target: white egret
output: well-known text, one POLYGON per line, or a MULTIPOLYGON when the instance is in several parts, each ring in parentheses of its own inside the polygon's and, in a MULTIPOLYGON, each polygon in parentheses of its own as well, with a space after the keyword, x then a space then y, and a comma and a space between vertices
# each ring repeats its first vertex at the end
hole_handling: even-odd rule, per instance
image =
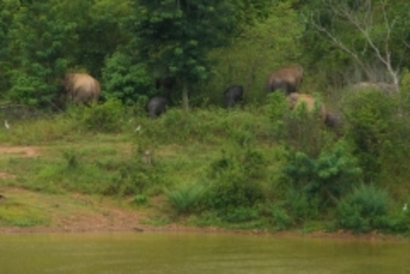
POLYGON ((8 123, 6 119, 4 122, 4 124, 6 128, 6 129, 10 129, 10 125, 8 123))

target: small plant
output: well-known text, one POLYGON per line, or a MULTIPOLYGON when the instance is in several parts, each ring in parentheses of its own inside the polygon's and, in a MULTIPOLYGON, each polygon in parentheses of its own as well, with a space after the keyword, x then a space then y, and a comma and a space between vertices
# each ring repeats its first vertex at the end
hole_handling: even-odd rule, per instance
POLYGON ((138 205, 142 205, 147 203, 148 201, 148 197, 146 195, 140 194, 138 194, 134 196, 133 202, 138 205))
POLYGON ((206 187, 199 185, 184 185, 174 190, 165 190, 166 195, 173 208, 176 210, 178 214, 185 214, 194 211, 197 207, 203 200, 205 196, 207 189, 206 187))
POLYGON ((355 232, 367 232, 376 229, 387 227, 386 219, 387 213, 389 207, 390 201, 387 191, 376 188, 373 184, 370 185, 362 185, 354 189, 352 193, 340 201, 337 207, 338 223, 341 228, 349 229, 355 232))
POLYGON ((273 223, 276 230, 284 230, 288 228, 293 224, 293 220, 292 219, 283 208, 279 207, 274 207, 272 210, 273 223))
POLYGON ((68 170, 69 169, 74 169, 78 167, 79 165, 79 158, 77 154, 73 151, 67 151, 67 150, 63 152, 63 157, 66 161, 68 170))

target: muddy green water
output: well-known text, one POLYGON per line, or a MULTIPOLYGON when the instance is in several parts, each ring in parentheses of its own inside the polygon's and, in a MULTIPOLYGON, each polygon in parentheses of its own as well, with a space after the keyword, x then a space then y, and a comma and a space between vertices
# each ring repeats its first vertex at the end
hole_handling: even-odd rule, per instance
POLYGON ((0 235, 0 273, 7 274, 82 273, 90 274, 97 273, 234 273, 363 273, 410 273, 410 242, 400 242, 337 240, 331 239, 279 238, 272 236, 237 235, 223 234, 160 233, 100 233, 96 234, 24 234, 0 235))

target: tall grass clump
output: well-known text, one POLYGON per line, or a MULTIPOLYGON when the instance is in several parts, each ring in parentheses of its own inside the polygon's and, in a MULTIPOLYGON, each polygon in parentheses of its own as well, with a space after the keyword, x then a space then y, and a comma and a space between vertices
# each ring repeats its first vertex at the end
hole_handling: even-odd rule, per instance
POLYGON ((179 214, 188 214, 193 212, 198 209, 203 202, 205 196, 207 191, 207 187, 203 185, 195 184, 183 184, 185 185, 178 186, 174 189, 171 190, 166 188, 165 193, 171 205, 175 210, 179 214))
POLYGON ((386 218, 391 201, 388 195, 387 191, 379 189, 373 184, 367 185, 362 184, 354 189, 351 194, 348 195, 340 201, 337 207, 338 224, 340 228, 348 229, 357 232, 368 232, 375 229, 382 229, 388 227, 388 222, 386 218))

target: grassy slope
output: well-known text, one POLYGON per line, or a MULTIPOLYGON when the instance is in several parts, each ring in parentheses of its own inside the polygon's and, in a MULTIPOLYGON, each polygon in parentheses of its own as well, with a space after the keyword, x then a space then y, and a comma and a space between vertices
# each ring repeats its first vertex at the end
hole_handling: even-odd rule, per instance
MULTIPOLYGON (((146 223, 161 224, 177 221, 187 224, 226 226, 230 222, 229 227, 260 228, 272 228, 276 226, 272 219, 279 220, 285 227, 294 226, 288 219, 300 217, 287 216, 283 208, 284 195, 283 188, 277 188, 284 161, 284 148, 275 141, 279 129, 272 126, 265 109, 251 107, 244 110, 227 111, 219 109, 195 110, 189 114, 179 110, 170 110, 161 119, 151 120, 142 115, 125 114, 112 120, 107 119, 110 115, 105 112, 105 120, 90 120, 90 110, 72 112, 40 119, 9 121, 10 129, 0 128, 0 193, 7 198, 0 201, 0 226, 34 226, 38 225, 53 226, 62 222, 56 216, 73 216, 84 213, 100 215, 117 207, 134 212, 142 212, 146 223), (199 194, 191 191, 219 180, 229 185, 231 176, 250 185, 263 193, 265 202, 242 208, 237 206, 222 221, 217 210, 198 207, 192 213, 189 199, 199 194), (35 148, 35 153, 28 155, 23 151, 6 152, 3 148, 29 146, 35 148), (218 173, 218 168, 225 160, 232 165, 228 173, 218 173), (143 160, 146 149, 150 151, 152 163, 148 164, 143 160), (173 202, 167 199, 173 189, 177 191, 173 202), (252 175, 242 171, 250 164, 252 175), (102 130, 104 125, 109 125, 109 133, 102 130), (82 199, 93 202, 83 204, 82 199), (77 195, 84 197, 79 200, 77 195)), ((328 225, 332 212, 319 212, 319 218, 306 218, 299 227, 306 231, 322 229, 328 225)), ((319 135, 311 135, 318 139, 303 136, 292 139, 299 142, 297 146, 314 150, 321 145, 319 135)), ((293 206, 303 213, 303 205, 286 201, 288 206, 293 206)), ((226 202, 225 197, 214 193, 214 202, 226 202)), ((403 191, 403 196, 396 199, 401 206, 407 197, 403 191)), ((91 112, 92 117, 100 117, 98 112, 91 112)), ((307 125, 307 131, 314 129, 314 125, 307 125)))

